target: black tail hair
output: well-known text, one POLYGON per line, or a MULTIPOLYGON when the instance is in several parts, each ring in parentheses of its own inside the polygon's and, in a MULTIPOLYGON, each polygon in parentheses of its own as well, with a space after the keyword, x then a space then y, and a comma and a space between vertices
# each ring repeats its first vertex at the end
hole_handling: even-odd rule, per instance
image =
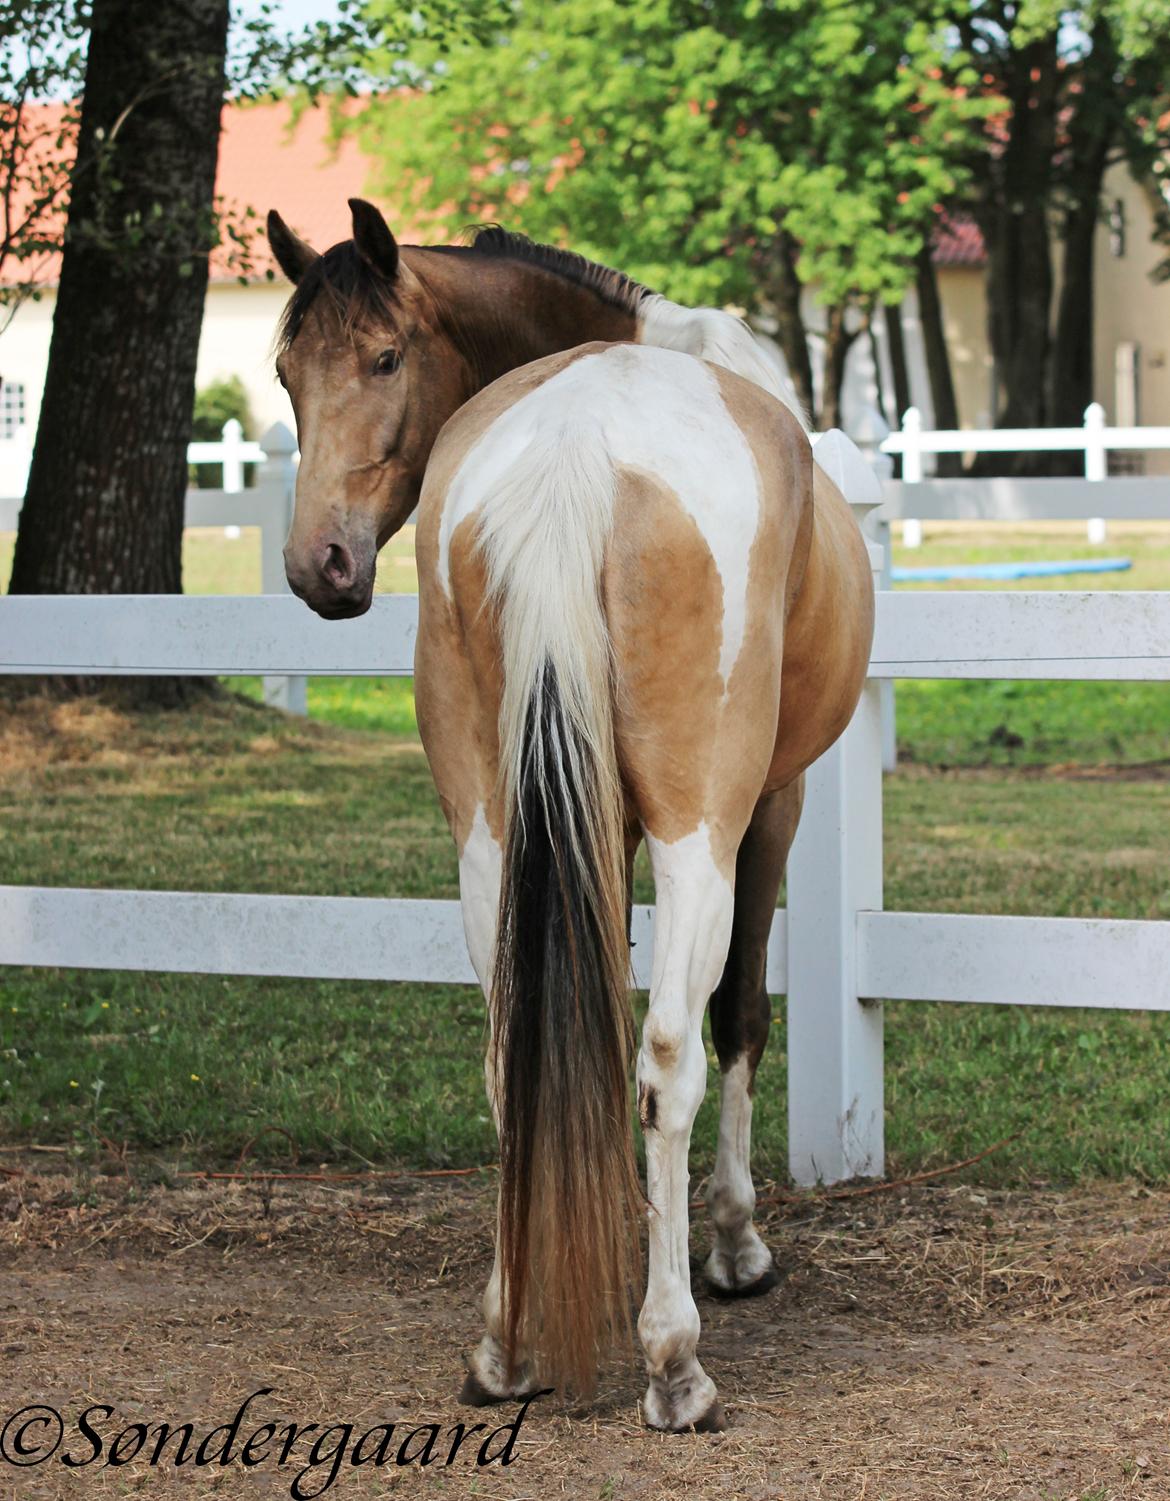
POLYGON ((614 765, 601 766, 564 711, 554 669, 546 660, 528 701, 520 775, 508 824, 492 999, 501 1150, 499 1238, 504 1344, 510 1366, 522 1344, 535 1357, 542 1378, 590 1390, 603 1344, 629 1328, 629 1289, 638 1259, 637 1219, 641 1198, 634 1159, 627 1076, 634 1037, 627 987, 626 878, 614 765))

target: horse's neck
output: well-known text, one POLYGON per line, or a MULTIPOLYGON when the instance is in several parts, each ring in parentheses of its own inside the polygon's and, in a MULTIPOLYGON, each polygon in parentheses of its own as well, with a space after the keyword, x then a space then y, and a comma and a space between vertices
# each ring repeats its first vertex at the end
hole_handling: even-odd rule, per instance
POLYGON ((509 371, 534 360, 596 340, 607 342, 631 341, 639 337, 637 316, 605 301, 594 292, 544 268, 517 261, 409 247, 402 252, 428 290, 448 334, 470 368, 474 392, 509 371))
POLYGON ((470 395, 508 371, 536 359, 593 341, 634 341, 675 349, 722 366, 765 388, 795 412, 807 430, 808 422, 788 381, 766 355, 743 320, 715 308, 688 308, 647 292, 634 313, 614 305, 592 291, 548 269, 520 261, 410 247, 402 253, 428 289, 451 338, 472 372, 470 395))

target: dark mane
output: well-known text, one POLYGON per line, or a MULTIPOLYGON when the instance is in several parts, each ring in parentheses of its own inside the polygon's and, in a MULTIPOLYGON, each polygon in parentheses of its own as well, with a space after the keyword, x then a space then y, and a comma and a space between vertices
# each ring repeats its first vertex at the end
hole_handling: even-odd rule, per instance
POLYGON ((627 313, 636 314, 643 299, 651 294, 648 288, 634 281, 623 273, 587 259, 578 253, 535 242, 524 235, 507 231, 496 224, 477 229, 470 248, 475 253, 497 258, 510 258, 540 267, 588 289, 604 301, 627 313))
POLYGON ((398 303, 393 283, 371 269, 350 240, 335 245, 311 263, 298 282, 281 318, 276 337, 277 354, 286 352, 298 335, 310 307, 320 293, 327 295, 348 337, 358 328, 376 324, 393 324, 398 303))
MULTIPOLYGON (((310 308, 320 293, 327 296, 346 334, 351 337, 358 327, 393 324, 398 304, 394 284, 372 270, 350 240, 335 245, 311 263, 298 282, 280 320, 276 336, 276 354, 287 352, 299 333, 310 308)), ((470 246, 426 246, 426 250, 515 260, 544 269, 590 291, 606 303, 634 316, 650 291, 621 272, 589 260, 578 253, 535 242, 524 235, 507 231, 496 224, 478 228, 470 246)))

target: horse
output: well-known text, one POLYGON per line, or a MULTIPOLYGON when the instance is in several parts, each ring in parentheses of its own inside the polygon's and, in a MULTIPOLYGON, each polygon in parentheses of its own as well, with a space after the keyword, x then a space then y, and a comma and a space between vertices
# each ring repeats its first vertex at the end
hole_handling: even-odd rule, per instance
POLYGON ((461 1400, 475 1405, 526 1396, 548 1381, 590 1392, 602 1353, 626 1330, 642 1220, 648 1223, 649 1277, 637 1324, 649 1378, 642 1413, 652 1429, 712 1431, 727 1421, 714 1385, 698 1360, 699 1318, 689 1276, 689 1139, 707 1076, 701 1026, 707 1006, 721 1073, 720 1135, 707 1200, 715 1234, 704 1271, 715 1293, 751 1297, 775 1284, 773 1258, 754 1227, 750 1147, 753 1079, 771 1027, 765 956, 780 883, 801 810, 804 771, 847 726, 864 682, 873 627, 872 577, 863 538, 839 491, 815 465, 804 426, 738 319, 657 302, 618 273, 490 230, 483 251, 399 247, 377 211, 354 205, 354 239, 318 258, 276 221, 270 241, 296 286, 282 325, 278 368, 293 398, 303 454, 287 557, 290 585, 324 616, 353 615, 368 607, 375 553, 418 503, 419 626, 414 679, 420 732, 458 855, 463 928, 490 1019, 485 1078, 501 1149, 495 1261, 483 1300, 485 1332, 469 1360, 461 1400), (645 840, 657 895, 651 989, 634 1075, 647 1164, 644 1199, 635 1169, 627 1068, 634 1041, 629 1001, 628 919, 633 856, 645 840))

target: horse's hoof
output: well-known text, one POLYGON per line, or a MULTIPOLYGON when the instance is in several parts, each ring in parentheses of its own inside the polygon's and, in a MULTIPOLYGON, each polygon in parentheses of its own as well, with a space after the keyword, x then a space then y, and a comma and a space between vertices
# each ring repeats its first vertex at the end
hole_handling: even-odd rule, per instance
POLYGON ((680 1363, 673 1382, 669 1382, 662 1376, 652 1376, 642 1404, 642 1414, 647 1427, 662 1433, 719 1432, 726 1428, 726 1417, 714 1385, 697 1360, 692 1357, 680 1363))
POLYGON ((778 1285, 779 1276, 774 1266, 769 1266, 760 1276, 750 1283, 738 1286, 724 1286, 708 1276, 708 1288, 713 1297, 723 1300, 751 1298, 762 1296, 778 1285))
POLYGON ((725 1431, 728 1425, 725 1411, 722 1402, 716 1398, 701 1417, 689 1427, 697 1433, 715 1433, 725 1431))
POLYGON ((518 1399, 509 1394, 495 1394, 485 1387, 473 1372, 467 1371, 458 1399, 461 1405, 476 1407, 492 1406, 518 1399))

